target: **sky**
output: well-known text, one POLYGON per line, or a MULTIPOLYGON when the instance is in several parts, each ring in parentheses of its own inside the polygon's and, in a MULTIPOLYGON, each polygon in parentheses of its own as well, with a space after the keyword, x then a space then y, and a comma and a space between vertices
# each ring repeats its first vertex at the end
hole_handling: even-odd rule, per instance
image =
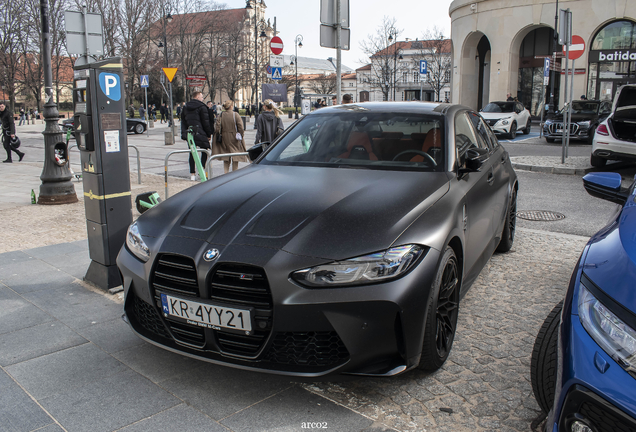
MULTIPOLYGON (((351 47, 349 51, 342 50, 342 64, 354 69, 365 65, 361 61, 368 58, 360 48, 360 43, 379 28, 384 16, 396 19, 396 28, 403 31, 398 40, 421 38, 424 32, 437 27, 448 37, 450 37, 450 18, 448 12, 452 0, 350 0, 350 17, 351 47)), ((336 58, 336 49, 320 48, 320 0, 264 0, 267 6, 266 17, 272 21, 276 16, 278 36, 283 40, 285 55, 294 55, 294 39, 300 33, 303 37, 303 47, 298 49, 298 56, 324 59, 331 57, 336 58)), ((224 3, 230 8, 240 8, 245 6, 245 0, 220 0, 219 3, 224 3)))

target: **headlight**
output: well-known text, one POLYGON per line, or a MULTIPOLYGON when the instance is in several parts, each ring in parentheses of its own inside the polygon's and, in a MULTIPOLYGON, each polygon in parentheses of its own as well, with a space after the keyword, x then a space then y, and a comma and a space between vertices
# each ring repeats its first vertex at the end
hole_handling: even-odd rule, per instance
POLYGON ((139 259, 144 262, 148 261, 150 253, 149 254, 149 249, 143 240, 140 234, 138 229, 137 222, 132 223, 127 230, 126 239, 126 245, 130 251, 132 253, 139 259))
POLYGON ((417 245, 404 245, 368 255, 331 263, 297 271, 292 274, 292 278, 302 284, 311 287, 327 287, 348 286, 375 283, 400 277, 410 270, 420 257, 424 254, 426 249, 417 245))
POLYGON ((585 329, 601 348, 620 365, 627 371, 636 377, 636 331, 621 320, 604 305, 599 301, 581 284, 579 285, 578 304, 579 318, 585 329))
POLYGON ((504 125, 510 124, 509 123, 508 119, 510 118, 504 118, 506 119, 501 119, 500 122, 504 125))
POLYGON ((590 121, 580 121, 582 122, 578 122, 578 124, 580 127, 584 127, 589 128, 591 123, 590 121))

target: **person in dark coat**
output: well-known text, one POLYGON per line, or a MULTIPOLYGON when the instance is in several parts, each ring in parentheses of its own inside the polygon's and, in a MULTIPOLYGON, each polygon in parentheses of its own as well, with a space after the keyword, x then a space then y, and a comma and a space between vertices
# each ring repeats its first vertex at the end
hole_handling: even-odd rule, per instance
POLYGON ((7 163, 12 163, 12 158, 11 151, 15 152, 19 157, 19 161, 22 161, 25 154, 12 146, 11 141, 15 136, 15 124, 12 112, 7 108, 3 101, 0 105, 0 121, 2 132, 2 138, 3 146, 7 154, 7 159, 2 162, 7 163))
MULTIPOLYGON (((213 128, 210 122, 208 109, 206 105, 203 101, 203 94, 197 91, 193 93, 193 99, 184 106, 181 115, 181 138, 187 140, 188 127, 193 126, 196 130, 194 141, 196 146, 203 149, 210 149, 210 139, 213 133, 213 128)), ((194 158, 190 154, 189 161, 191 180, 195 180, 195 165, 194 158)), ((201 153, 201 162, 204 168, 207 160, 207 153, 201 153)))
POLYGON ((263 102, 263 111, 256 120, 256 127, 257 131, 256 135, 255 144, 266 142, 272 143, 275 139, 284 129, 282 121, 280 117, 281 112, 272 100, 268 99, 263 102))
POLYGON ((214 125, 216 118, 216 112, 212 101, 208 101, 207 103, 209 119, 212 129, 214 129, 214 125))
POLYGON ((161 105, 160 106, 160 117, 161 115, 160 123, 164 123, 166 120, 167 109, 166 108, 165 103, 161 105))
POLYGON ((132 103, 128 108, 128 113, 130 118, 134 118, 135 116, 135 109, 132 103))

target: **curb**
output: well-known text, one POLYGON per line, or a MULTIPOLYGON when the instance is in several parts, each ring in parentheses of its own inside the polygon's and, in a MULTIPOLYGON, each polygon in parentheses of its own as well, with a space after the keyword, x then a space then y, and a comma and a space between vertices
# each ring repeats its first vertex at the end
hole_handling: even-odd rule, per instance
POLYGON ((512 163, 512 167, 515 169, 535 172, 539 172, 552 174, 569 175, 578 175, 582 176, 592 171, 593 169, 592 167, 586 168, 578 168, 556 167, 544 166, 532 165, 516 163, 512 163))

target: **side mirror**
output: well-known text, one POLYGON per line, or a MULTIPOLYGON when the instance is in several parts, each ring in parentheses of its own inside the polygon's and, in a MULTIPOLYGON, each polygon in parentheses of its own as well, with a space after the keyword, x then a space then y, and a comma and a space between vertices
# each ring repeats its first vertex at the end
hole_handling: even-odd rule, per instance
POLYGON ((613 202, 620 205, 624 205, 629 195, 629 193, 621 188, 621 183, 622 179, 620 173, 605 173, 590 173, 584 176, 583 179, 584 186, 587 192, 592 196, 613 202))
POLYGON ((247 150, 250 160, 253 161, 257 159, 267 148, 269 146, 269 142, 262 142, 253 146, 247 150))
POLYGON ((479 171, 481 167, 484 163, 488 157, 488 150, 483 148, 473 147, 466 151, 464 158, 464 162, 465 168, 460 168, 460 175, 466 173, 479 171))

